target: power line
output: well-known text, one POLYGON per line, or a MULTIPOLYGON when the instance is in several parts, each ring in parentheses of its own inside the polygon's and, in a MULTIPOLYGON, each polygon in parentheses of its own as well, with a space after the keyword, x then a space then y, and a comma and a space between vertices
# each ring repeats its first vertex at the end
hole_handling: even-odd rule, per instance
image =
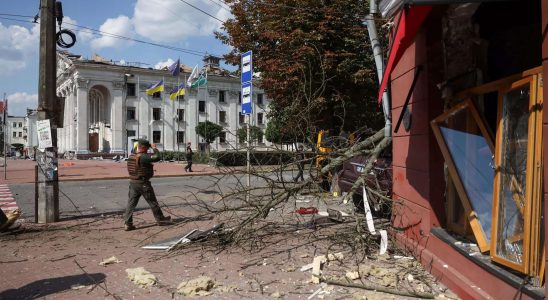
POLYGON ((11 14, 0 13, 0 16, 4 16, 17 17, 32 18, 34 18, 34 16, 25 15, 11 14))
POLYGON ((222 23, 226 22, 214 16, 199 8, 191 4, 184 0, 178 0, 184 3, 201 12, 218 21, 222 23))
MULTIPOLYGON (((74 29, 75 31, 82 32, 87 32, 95 35, 100 36, 100 35, 139 43, 158 47, 166 49, 180 52, 201 57, 210 53, 207 52, 199 51, 161 44, 150 42, 129 37, 115 34, 88 27, 67 22, 62 23, 83 29, 74 29)), ((39 22, 33 22, 33 21, 17 19, 5 17, 1 17, 3 15, 9 15, 7 14, 0 14, 0 20, 1 19, 14 21, 24 23, 39 24, 39 22)), ((34 17, 32 16, 21 16, 19 17, 34 17)), ((214 56, 219 56, 218 54, 214 56)))
POLYGON ((230 10, 228 6, 227 6, 225 2, 218 1, 214 0, 209 0, 212 2, 216 5, 222 9, 224 9, 226 11, 230 12, 230 10), (224 7, 221 3, 225 4, 225 5, 224 7))

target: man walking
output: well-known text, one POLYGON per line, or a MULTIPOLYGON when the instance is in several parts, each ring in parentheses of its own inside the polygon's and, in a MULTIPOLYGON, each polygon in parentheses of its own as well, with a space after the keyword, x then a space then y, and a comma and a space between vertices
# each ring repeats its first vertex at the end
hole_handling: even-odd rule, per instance
POLYGON ((192 169, 192 162, 193 152, 191 148, 191 144, 189 141, 186 148, 186 156, 187 164, 184 169, 189 172, 193 172, 192 169))
POLYGON ((171 224, 171 216, 165 217, 160 208, 150 181, 153 176, 153 163, 160 160, 159 152, 155 144, 151 144, 146 140, 138 140, 136 153, 131 154, 127 161, 127 166, 130 179, 128 204, 124 216, 125 230, 130 231, 135 229, 132 216, 142 194, 149 205, 156 221, 159 226, 171 224), (150 147, 155 152, 151 155, 146 153, 150 147))
POLYGON ((304 173, 305 161, 305 157, 304 150, 302 145, 299 145, 296 152, 296 157, 295 157, 298 168, 298 173, 296 177, 294 179, 295 183, 299 181, 299 177, 303 182, 304 180, 304 173))

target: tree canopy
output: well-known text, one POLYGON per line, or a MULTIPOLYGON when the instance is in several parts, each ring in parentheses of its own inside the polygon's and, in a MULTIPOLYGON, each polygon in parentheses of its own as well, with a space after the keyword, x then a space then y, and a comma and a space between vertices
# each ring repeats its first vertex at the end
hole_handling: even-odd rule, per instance
POLYGON ((212 143, 220 134, 223 130, 223 126, 213 123, 209 121, 204 121, 206 122, 200 122, 195 128, 197 134, 204 138, 205 141, 208 145, 212 143))
POLYGON ((282 122, 284 127, 294 128, 305 123, 315 130, 338 127, 350 130, 367 125, 371 127, 380 127, 382 123, 382 113, 376 102, 375 95, 378 88, 377 77, 367 31, 362 21, 368 10, 368 1, 335 0, 331 1, 296 0, 261 1, 241 0, 227 0, 234 17, 224 23, 225 32, 217 32, 216 35, 222 42, 231 46, 233 50, 225 56, 226 61, 237 66, 240 62, 240 53, 253 50, 253 66, 255 72, 261 72, 260 85, 272 101, 269 120, 278 119, 282 122))
MULTIPOLYGON (((263 137, 263 133, 260 127, 256 126, 250 126, 250 140, 253 142, 258 142, 263 137)), ((237 130, 237 134, 239 142, 242 143, 246 142, 247 138, 247 129, 246 127, 242 127, 237 130)))

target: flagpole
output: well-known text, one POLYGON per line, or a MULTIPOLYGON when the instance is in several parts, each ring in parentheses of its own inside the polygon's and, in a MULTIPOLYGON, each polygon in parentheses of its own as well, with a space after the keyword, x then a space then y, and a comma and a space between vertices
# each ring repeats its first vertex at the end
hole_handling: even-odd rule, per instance
POLYGON ((164 91, 161 92, 162 110, 162 148, 163 148, 161 157, 163 162, 163 154, 165 151, 166 144, 165 141, 165 119, 166 113, 165 98, 164 100, 165 94, 165 88, 166 84, 164 76, 162 78, 162 82, 164 91))
MULTIPOLYGON (((141 103, 140 96, 140 79, 138 74, 137 76, 137 103, 136 107, 137 107, 136 111, 137 121, 137 134, 136 138, 140 139, 140 129, 141 117, 139 116, 140 112, 140 107, 141 103)), ((132 146, 133 148, 133 145, 132 146)), ((129 157, 129 154, 128 155, 129 157)))

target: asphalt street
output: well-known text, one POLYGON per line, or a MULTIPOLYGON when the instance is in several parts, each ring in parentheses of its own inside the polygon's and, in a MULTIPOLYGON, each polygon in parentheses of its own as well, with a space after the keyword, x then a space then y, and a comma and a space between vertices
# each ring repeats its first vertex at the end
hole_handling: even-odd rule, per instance
MULTIPOLYGON (((122 212, 125 208, 128 197, 128 179, 119 180, 96 180, 59 182, 59 203, 61 219, 79 216, 87 216, 108 213, 122 212)), ((175 207, 198 203, 196 199, 214 202, 219 199, 221 194, 226 194, 245 186, 247 179, 245 174, 229 175, 190 176, 182 177, 169 177, 155 178, 151 180, 158 200, 162 206, 175 207)), ((34 184, 10 184, 10 188, 24 214, 23 218, 34 219, 34 201, 35 189, 34 184)), ((266 186, 266 181, 258 177, 251 177, 251 187, 266 186)), ((137 209, 146 208, 149 206, 142 197, 137 209)), ((284 176, 285 180, 291 180, 292 176, 291 172, 285 172, 284 176)), ((278 175, 270 173, 268 177, 274 179, 278 175)))

